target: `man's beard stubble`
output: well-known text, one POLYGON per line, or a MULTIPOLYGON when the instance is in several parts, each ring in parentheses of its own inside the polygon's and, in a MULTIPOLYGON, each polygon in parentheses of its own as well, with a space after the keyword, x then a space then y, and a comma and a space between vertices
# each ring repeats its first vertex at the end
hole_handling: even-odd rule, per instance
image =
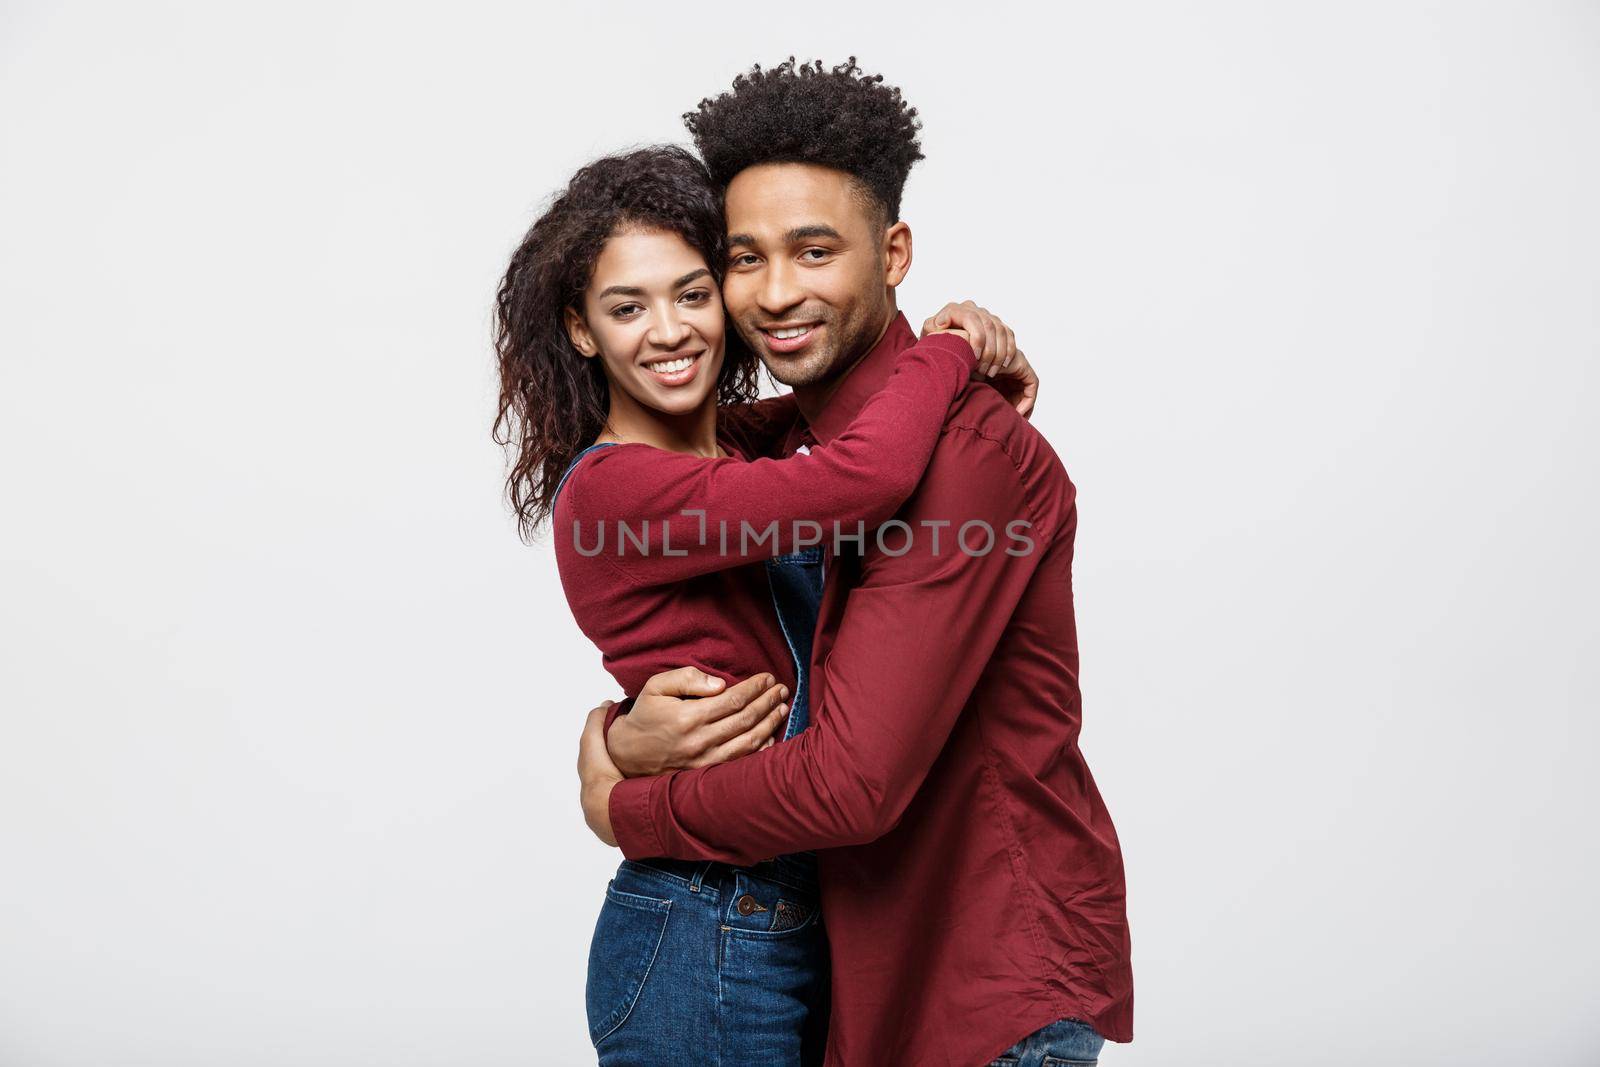
POLYGON ((824 346, 813 345, 801 356, 791 359, 774 356, 767 350, 762 331, 741 319, 735 325, 745 340, 761 359, 769 373, 776 381, 793 389, 820 386, 848 371, 865 355, 881 332, 881 327, 871 321, 868 314, 843 322, 835 311, 830 308, 823 314, 794 315, 789 318, 804 318, 821 324, 826 342, 824 346))

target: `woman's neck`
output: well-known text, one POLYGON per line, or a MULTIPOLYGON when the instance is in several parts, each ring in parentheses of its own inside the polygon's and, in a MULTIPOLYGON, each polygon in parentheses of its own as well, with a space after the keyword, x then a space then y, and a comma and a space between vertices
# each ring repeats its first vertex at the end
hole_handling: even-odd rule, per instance
POLYGON ((613 387, 607 421, 597 440, 621 443, 644 443, 663 450, 715 458, 724 454, 717 444, 717 411, 715 394, 709 395, 704 403, 694 410, 683 414, 669 414, 640 405, 624 392, 613 387))

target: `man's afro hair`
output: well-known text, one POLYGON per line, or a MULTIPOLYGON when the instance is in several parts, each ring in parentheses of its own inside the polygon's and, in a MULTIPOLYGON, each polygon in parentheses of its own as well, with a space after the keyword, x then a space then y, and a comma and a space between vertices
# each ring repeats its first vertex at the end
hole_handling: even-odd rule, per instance
POLYGON ((897 87, 883 84, 882 75, 867 75, 856 66, 856 57, 827 71, 819 60, 797 64, 793 56, 769 71, 758 64, 734 79, 732 90, 703 101, 683 118, 716 185, 724 189, 741 170, 764 163, 798 162, 830 167, 853 176, 885 212, 884 225, 898 221, 902 191, 912 165, 924 157, 916 135, 921 126, 916 109, 907 105, 897 87))

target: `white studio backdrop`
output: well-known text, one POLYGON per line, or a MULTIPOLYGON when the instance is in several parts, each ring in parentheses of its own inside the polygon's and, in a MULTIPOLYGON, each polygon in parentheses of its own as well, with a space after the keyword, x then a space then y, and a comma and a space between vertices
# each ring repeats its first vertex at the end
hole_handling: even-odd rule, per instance
POLYGON ((585 159, 635 143, 687 139, 679 116, 753 62, 854 56, 901 87, 923 116, 925 153, 904 198, 917 256, 901 302, 916 322, 946 299, 974 298, 1010 321, 1046 380, 1037 417, 1079 486, 1078 580, 1087 755, 1119 828, 1127 862, 1136 975, 1136 1043, 1106 1047, 1106 1066, 1600 1063, 1595 664, 1600 248, 1600 5, 1366 3, 1278 5, 509 5, 502 7, 7 4, 0 12, 0 866, 0 1067, 488 1067, 592 1062, 582 1015, 587 942, 615 856, 582 827, 573 765, 583 712, 616 690, 567 611, 547 543, 524 547, 501 499, 502 455, 487 437, 494 399, 489 308, 505 260, 545 199, 585 159))

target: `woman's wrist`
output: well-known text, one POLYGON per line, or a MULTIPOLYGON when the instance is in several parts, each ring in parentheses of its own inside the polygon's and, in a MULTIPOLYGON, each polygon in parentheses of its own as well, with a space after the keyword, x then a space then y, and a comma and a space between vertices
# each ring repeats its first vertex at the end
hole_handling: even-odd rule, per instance
POLYGON ((650 776, 661 773, 670 768, 660 753, 650 751, 657 741, 627 716, 619 716, 606 734, 606 746, 608 754, 624 778, 650 776))
POLYGON ((950 326, 929 331, 923 339, 938 336, 948 336, 960 339, 964 344, 960 346, 958 354, 969 373, 976 372, 979 362, 976 345, 967 331, 956 326, 950 326))

